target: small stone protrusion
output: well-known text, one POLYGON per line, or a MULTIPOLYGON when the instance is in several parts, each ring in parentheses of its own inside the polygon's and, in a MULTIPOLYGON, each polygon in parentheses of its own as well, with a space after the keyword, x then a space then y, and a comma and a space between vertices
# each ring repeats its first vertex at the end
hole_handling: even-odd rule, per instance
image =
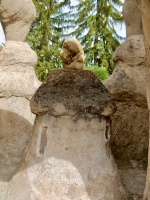
POLYGON ((60 56, 62 60, 63 64, 63 68, 65 69, 78 70, 82 70, 84 66, 84 51, 81 45, 77 39, 73 38, 72 38, 70 39, 69 39, 65 41, 64 42, 62 46, 62 49, 60 53, 60 56))

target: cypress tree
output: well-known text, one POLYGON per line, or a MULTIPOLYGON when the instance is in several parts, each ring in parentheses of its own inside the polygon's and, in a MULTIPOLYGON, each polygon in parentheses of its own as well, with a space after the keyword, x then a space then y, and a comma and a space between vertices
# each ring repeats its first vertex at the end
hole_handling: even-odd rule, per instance
POLYGON ((33 0, 34 5, 35 3, 37 13, 35 22, 33 24, 30 31, 28 36, 27 41, 33 50, 37 53, 38 59, 38 64, 36 68, 36 73, 38 77, 42 82, 53 68, 60 68, 61 66, 61 62, 59 54, 64 38, 64 33, 63 31, 68 28, 68 24, 69 22, 68 18, 69 16, 69 12, 70 0, 61 0, 63 1, 55 0, 33 0))
POLYGON ((119 44, 119 37, 116 32, 114 25, 118 22, 122 23, 123 19, 122 14, 117 10, 116 6, 122 6, 122 2, 119 0, 78 0, 78 5, 75 6, 74 9, 75 10, 72 16, 74 17, 76 26, 76 30, 72 32, 72 35, 76 36, 76 38, 80 41, 84 48, 85 56, 85 64, 86 66, 90 66, 95 65, 93 66, 103 67, 107 68, 108 72, 111 74, 113 70, 113 66, 112 55, 116 48, 119 44))

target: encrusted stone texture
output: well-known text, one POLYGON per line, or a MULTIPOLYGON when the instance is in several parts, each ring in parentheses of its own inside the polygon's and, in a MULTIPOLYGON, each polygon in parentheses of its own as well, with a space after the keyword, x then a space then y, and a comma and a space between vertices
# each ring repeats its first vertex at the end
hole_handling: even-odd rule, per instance
POLYGON ((127 38, 133 35, 138 35, 143 34, 142 27, 142 19, 139 8, 138 9, 137 1, 135 0, 125 0, 123 7, 123 17, 125 22, 126 28, 126 38, 127 38))
POLYGON ((10 184, 6 200, 33 200, 38 199, 51 200, 75 200, 79 199, 84 200, 125 200, 126 196, 120 180, 114 160, 108 145, 109 137, 109 125, 106 121, 105 117, 88 119, 80 118, 77 119, 73 116, 69 116, 65 115, 57 117, 49 114, 44 114, 44 115, 36 117, 34 128, 33 135, 21 166, 13 178, 10 184))
POLYGON ((53 70, 48 77, 39 88, 34 95, 31 100, 31 111, 35 114, 43 114, 48 112, 54 115, 62 115, 66 114, 70 115, 83 114, 81 115, 92 114, 103 115, 108 116, 112 114, 116 109, 116 107, 109 94, 104 86, 94 74, 92 71, 88 70, 53 70))
POLYGON ((6 200, 7 186, 9 182, 14 174, 23 156, 26 147, 31 137, 33 129, 32 127, 34 120, 35 116, 31 113, 29 103, 30 105, 30 100, 33 94, 36 90, 39 87, 40 83, 37 79, 34 70, 35 66, 37 62, 37 57, 36 55, 27 44, 23 42, 7 41, 5 46, 0 53, 0 110, 0 173, 0 200, 6 200))
POLYGON ((5 34, 6 40, 21 41, 26 41, 26 37, 30 29, 31 24, 32 24, 35 19, 36 15, 36 10, 32 0, 17 0, 13 1, 9 0, 1 0, 0 3, 0 15, 1 21, 5 34))
POLYGON ((111 118, 112 119, 111 130, 111 137, 110 142, 112 150, 117 162, 124 185, 128 193, 130 198, 134 198, 138 200, 142 199, 145 184, 146 168, 147 164, 148 148, 148 117, 149 119, 148 112, 146 96, 146 75, 147 71, 146 64, 146 54, 142 35, 135 35, 130 37, 117 48, 113 56, 113 59, 115 63, 115 69, 113 73, 104 83, 105 86, 111 94, 111 95, 117 106, 117 110, 111 118), (134 172, 134 171, 138 172, 138 177, 134 172))

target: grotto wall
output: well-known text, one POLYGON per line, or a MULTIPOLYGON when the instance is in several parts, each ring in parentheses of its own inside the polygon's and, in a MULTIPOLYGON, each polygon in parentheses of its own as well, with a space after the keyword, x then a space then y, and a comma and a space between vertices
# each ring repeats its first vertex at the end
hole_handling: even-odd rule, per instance
MULTIPOLYGON (((31 24, 34 19, 26 19, 20 16, 28 16, 29 12, 27 5, 33 4, 32 1, 28 1, 31 4, 27 4, 27 1, 11 1, 4 0, 0 2, 0 15, 4 29, 6 38, 7 40, 5 45, 0 52, 0 119, 0 187, 0 199, 5 200, 7 192, 7 188, 9 183, 17 168, 24 153, 26 147, 32 134, 32 127, 34 120, 35 116, 31 113, 29 105, 32 96, 37 88, 39 87, 40 83, 37 79, 35 74, 34 69, 37 63, 37 57, 34 51, 32 51, 28 44, 24 42, 29 30, 31 24), (20 31, 18 29, 19 27, 20 31)), ((30 5, 30 12, 32 16, 35 16, 35 7, 30 5)))

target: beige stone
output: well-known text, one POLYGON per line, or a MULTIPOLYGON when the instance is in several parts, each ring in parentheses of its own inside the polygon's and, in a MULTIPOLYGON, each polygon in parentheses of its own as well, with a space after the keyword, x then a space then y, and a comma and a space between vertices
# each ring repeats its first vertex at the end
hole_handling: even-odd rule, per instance
POLYGON ((143 36, 141 35, 135 35, 127 38, 127 40, 118 47, 114 53, 113 58, 115 64, 115 68, 113 73, 104 83, 105 86, 111 94, 112 98, 114 99, 117 106, 117 110, 111 118, 112 122, 111 127, 111 133, 110 144, 118 166, 121 178, 123 182, 125 188, 128 193, 128 198, 139 200, 142 200, 145 184, 146 171, 148 150, 148 112, 146 96, 146 79, 147 75, 146 60, 146 53, 144 45, 143 36))
POLYGON ((37 57, 36 55, 27 44, 23 42, 7 41, 5 46, 0 53, 0 110, 0 159, 0 200, 6 200, 7 187, 19 164, 23 156, 25 148, 26 148, 31 137, 33 129, 32 128, 35 116, 31 113, 29 103, 30 105, 30 100, 35 90, 39 87, 40 83, 37 79, 34 70, 35 66, 37 62, 37 57))
POLYGON ((54 70, 43 83, 35 93, 31 101, 31 109, 37 116, 35 120, 33 135, 21 165, 12 179, 8 191, 7 200, 27 200, 42 199, 47 200, 51 199, 56 200, 95 200, 99 199, 104 200, 122 200, 126 199, 126 195, 122 186, 114 160, 109 147, 110 129, 110 125, 109 116, 114 112, 116 108, 107 91, 102 84, 91 71, 79 70, 81 71, 65 70, 54 70), (102 113, 107 110, 107 119, 102 113))
POLYGON ((26 39, 26 37, 30 29, 31 25, 35 19, 36 14, 36 10, 32 0, 17 0, 13 1, 7 0, 1 0, 0 5, 0 15, 1 21, 5 34, 6 40, 23 41, 27 40, 26 39))
POLYGON ((146 53, 144 45, 143 36, 141 35, 134 35, 136 36, 131 36, 123 43, 118 47, 114 53, 113 58, 114 63, 115 61, 115 68, 113 74, 106 80, 104 84, 111 94, 113 98, 114 99, 120 101, 130 101, 135 103, 138 105, 147 107, 146 94, 146 75, 147 71, 146 64, 146 53))
POLYGON ((13 178, 8 193, 7 200, 27 200, 42 199, 47 200, 51 199, 56 200, 75 200, 79 199, 84 200, 95 200, 99 199, 104 200, 121 200, 126 199, 124 191, 118 176, 117 169, 110 151, 107 145, 108 139, 105 134, 106 130, 106 120, 102 118, 101 119, 86 119, 80 118, 75 121, 75 118, 71 116, 62 116, 56 117, 47 115, 37 117, 32 139, 24 161, 20 169, 13 178))
POLYGON ((72 38, 67 40, 63 43, 62 49, 60 53, 60 56, 62 60, 63 64, 63 68, 66 69, 80 70, 83 69, 84 65, 84 52, 82 47, 78 40, 76 38, 72 38))
POLYGON ((127 38, 133 35, 138 35, 143 34, 142 27, 142 19, 140 13, 140 11, 137 4, 136 0, 125 0, 123 7, 123 15, 126 27, 126 38, 127 38))
MULTIPOLYGON (((150 111, 150 33, 150 25, 149 21, 150 17, 150 1, 148 0, 137 0, 139 8, 140 8, 142 18, 142 22, 144 37, 145 46, 146 50, 147 58, 147 65, 148 69, 147 78, 147 97, 148 107, 150 111)), ((150 200, 150 186, 149 188, 150 182, 150 146, 149 148, 148 161, 147 176, 146 185, 145 189, 144 196, 143 200, 150 200)), ((149 124, 150 126, 150 123, 149 124)))
POLYGON ((24 97, 30 99, 40 84, 40 83, 37 79, 35 74, 34 69, 37 63, 37 57, 35 53, 29 46, 29 45, 23 42, 7 41, 4 48, 3 49, 0 54, 0 74, 1 72, 0 80, 1 88, 0 93, 0 97, 5 97, 18 96, 24 97))

